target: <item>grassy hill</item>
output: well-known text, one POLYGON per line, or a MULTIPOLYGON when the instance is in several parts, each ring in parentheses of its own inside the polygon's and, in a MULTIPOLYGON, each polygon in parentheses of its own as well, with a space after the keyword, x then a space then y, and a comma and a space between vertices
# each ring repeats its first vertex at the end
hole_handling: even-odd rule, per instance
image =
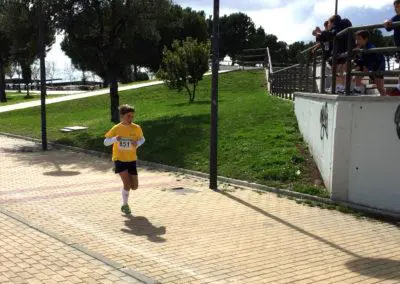
MULTIPOLYGON (((325 190, 313 184, 319 176, 298 131, 292 103, 270 96, 266 93, 264 72, 260 71, 239 71, 220 75, 219 108, 219 149, 218 155, 219 175, 305 192, 322 196, 326 196, 325 190)), ((210 77, 206 77, 199 86, 197 97, 195 103, 189 104, 185 93, 179 93, 169 90, 163 85, 122 92, 120 94, 120 102, 134 105, 136 109, 136 122, 142 126, 147 141, 139 150, 139 159, 205 172, 208 172, 210 120, 210 77)), ((84 148, 110 152, 112 149, 103 147, 103 135, 111 126, 109 111, 109 97, 106 95, 49 105, 47 109, 48 127, 48 137, 52 141, 84 148), (74 125, 81 125, 90 127, 87 131, 78 133, 62 133, 58 129, 74 125)), ((0 114, 0 131, 40 138, 40 107, 0 114)))

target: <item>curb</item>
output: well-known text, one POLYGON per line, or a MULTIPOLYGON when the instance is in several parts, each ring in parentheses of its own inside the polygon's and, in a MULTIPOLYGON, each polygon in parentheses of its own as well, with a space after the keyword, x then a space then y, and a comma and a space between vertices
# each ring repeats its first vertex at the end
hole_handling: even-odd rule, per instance
MULTIPOLYGON (((235 185, 278 194, 288 196, 295 198, 313 201, 331 205, 345 206, 366 214, 372 217, 386 220, 390 222, 400 222, 400 213, 382 210, 349 202, 336 199, 330 199, 292 191, 288 190, 271 187, 251 182, 220 176, 218 176, 218 181, 235 185)), ((138 165, 159 169, 186 174, 201 178, 208 179, 210 175, 205 173, 152 162, 138 160, 138 165)), ((96 156, 102 158, 109 158, 109 154, 102 152, 80 148, 72 146, 64 145, 52 142, 47 142, 55 149, 64 149, 96 156)), ((39 139, 8 133, 0 132, 0 135, 26 140, 38 143, 42 143, 39 139)))

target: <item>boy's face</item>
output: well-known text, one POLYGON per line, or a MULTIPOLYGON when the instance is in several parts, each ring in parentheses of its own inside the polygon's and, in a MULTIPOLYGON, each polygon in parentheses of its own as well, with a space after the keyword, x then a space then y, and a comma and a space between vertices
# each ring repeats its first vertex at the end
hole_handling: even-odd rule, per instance
POLYGON ((365 47, 368 41, 368 39, 361 37, 363 36, 356 35, 356 44, 358 48, 362 48, 365 47))
POLYGON ((132 123, 132 122, 134 118, 134 113, 132 112, 128 112, 130 113, 127 113, 121 117, 122 121, 126 123, 132 123))
POLYGON ((397 15, 398 14, 399 16, 400 12, 400 4, 394 4, 394 8, 397 15))
POLYGON ((327 30, 331 30, 333 27, 333 23, 330 21, 328 21, 327 26, 327 30))

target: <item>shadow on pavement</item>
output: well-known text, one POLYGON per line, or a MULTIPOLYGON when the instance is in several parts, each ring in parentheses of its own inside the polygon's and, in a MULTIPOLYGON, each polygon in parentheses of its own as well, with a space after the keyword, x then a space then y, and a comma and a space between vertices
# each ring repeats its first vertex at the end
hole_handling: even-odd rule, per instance
POLYGON ((166 229, 164 226, 158 227, 154 226, 146 217, 140 216, 124 215, 127 219, 124 221, 126 228, 120 230, 123 232, 136 235, 137 236, 147 236, 149 241, 158 243, 165 242, 166 239, 159 236, 166 234, 166 229))
POLYGON ((388 279, 396 280, 400 280, 400 261, 393 260, 387 259, 363 258, 359 258, 350 261, 346 263, 346 267, 350 270, 356 273, 366 276, 376 278, 390 280, 388 279), (388 272, 385 273, 385 269, 392 269, 396 267, 396 272, 392 273, 388 272))
POLYGON ((81 173, 77 171, 64 171, 60 170, 62 171, 51 171, 43 173, 43 175, 50 176, 58 177, 65 176, 73 176, 80 175, 81 173))
POLYGON ((347 254, 354 257, 354 260, 349 261, 345 264, 348 269, 359 274, 372 277, 384 279, 391 279, 400 280, 400 261, 385 259, 366 258, 351 251, 335 243, 325 239, 317 235, 307 231, 301 228, 267 212, 262 209, 255 206, 241 199, 226 192, 218 191, 223 195, 251 209, 288 227, 314 239, 322 243, 347 254), (393 273, 385 273, 385 269, 395 268, 393 267, 399 268, 393 273))
POLYGON ((226 192, 219 192, 223 195, 246 206, 263 215, 276 221, 301 233, 329 246, 333 248, 341 251, 347 254, 357 258, 362 258, 362 257, 338 245, 319 236, 309 232, 297 226, 292 224, 289 222, 282 219, 267 212, 262 209, 255 206, 241 199, 226 192))
POLYGON ((26 146, 24 145, 16 145, 10 148, 2 147, 0 149, 0 153, 4 153, 11 154, 14 159, 16 164, 22 164, 28 167, 32 165, 40 165, 47 171, 42 174, 52 176, 71 176, 80 174, 80 171, 86 169, 103 172, 111 172, 113 166, 111 160, 100 159, 92 156, 86 156, 82 153, 78 153, 70 151, 59 150, 55 149, 55 150, 42 151, 39 144, 26 146), (68 170, 63 171, 63 167, 68 167, 68 170))

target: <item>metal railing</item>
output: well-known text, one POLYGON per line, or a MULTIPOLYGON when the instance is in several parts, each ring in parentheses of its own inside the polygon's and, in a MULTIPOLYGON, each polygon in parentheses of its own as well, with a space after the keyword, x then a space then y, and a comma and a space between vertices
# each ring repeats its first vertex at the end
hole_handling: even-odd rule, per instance
MULTIPOLYGON (((343 76, 345 76, 345 95, 350 95, 353 76, 396 76, 400 75, 400 70, 396 70, 392 67, 390 71, 371 71, 365 72, 355 71, 352 69, 354 56, 359 53, 375 53, 379 54, 392 55, 397 52, 400 52, 400 48, 396 47, 380 47, 368 49, 360 49, 354 48, 354 33, 361 30, 371 30, 386 27, 382 24, 371 25, 352 27, 346 29, 338 33, 333 39, 333 48, 331 57, 329 59, 321 54, 321 49, 311 54, 311 50, 315 48, 317 44, 304 50, 300 53, 303 59, 300 63, 289 67, 278 70, 272 67, 270 55, 268 51, 268 77, 271 94, 283 98, 294 99, 294 92, 303 92, 326 93, 327 78, 331 80, 331 84, 330 93, 334 94, 336 90, 336 77, 341 74, 337 74, 338 58, 345 58, 346 60, 343 76), (347 37, 347 48, 345 53, 338 54, 338 39, 341 37, 347 37), (327 60, 332 60, 331 75, 327 74, 327 60)), ((400 22, 393 22, 392 27, 400 27, 400 22)))

